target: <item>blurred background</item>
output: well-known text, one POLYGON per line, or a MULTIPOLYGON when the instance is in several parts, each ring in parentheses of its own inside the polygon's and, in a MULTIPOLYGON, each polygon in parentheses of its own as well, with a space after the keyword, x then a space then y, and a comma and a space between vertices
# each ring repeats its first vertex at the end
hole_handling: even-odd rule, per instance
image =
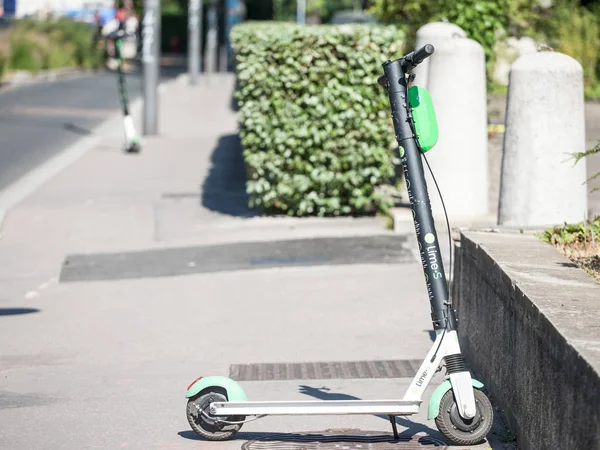
MULTIPOLYGON (((408 46, 419 27, 429 22, 443 20, 459 25, 469 37, 479 42, 485 49, 492 92, 507 84, 508 65, 512 62, 514 50, 530 46, 532 40, 545 43, 556 50, 576 58, 584 67, 587 98, 600 98, 599 78, 600 0, 304 0, 306 24, 368 23, 399 26, 405 31, 408 46)), ((12 70, 38 70, 69 66, 99 67, 103 62, 89 43, 93 41, 94 29, 109 22, 120 8, 140 18, 143 11, 143 0, 0 0, 0 77, 12 70), (68 46, 62 45, 61 33, 67 35, 68 46), (78 23, 80 27, 74 27, 63 19, 78 23), (30 20, 37 19, 34 26, 30 20), (80 25, 87 25, 87 30, 80 25)), ((235 24, 245 21, 297 21, 299 3, 294 0, 203 0, 203 58, 205 54, 211 7, 215 11, 218 46, 217 65, 221 71, 233 71, 229 34, 235 24)), ((171 58, 180 56, 179 64, 185 64, 188 44, 188 0, 161 0, 162 19, 161 52, 171 58)))
MULTIPOLYGON (((263 42, 268 52, 276 45, 285 45, 286 39, 292 39, 298 47, 299 54, 305 54, 312 38, 304 41, 305 35, 292 33, 281 24, 298 22, 308 24, 310 30, 337 39, 338 33, 327 26, 344 24, 368 24, 377 31, 364 31, 364 39, 374 39, 374 33, 383 33, 392 28, 398 31, 389 42, 384 37, 373 58, 386 57, 383 46, 399 38, 402 46, 392 50, 396 55, 415 47, 418 29, 431 22, 447 22, 457 26, 482 47, 485 54, 489 124, 502 124, 511 65, 519 56, 538 51, 540 45, 571 56, 583 66, 585 100, 595 103, 600 97, 600 0, 202 0, 199 65, 202 72, 231 73, 235 71, 232 31, 238 24, 265 24, 277 28, 246 28, 240 43, 262 30, 274 34, 263 42)), ((132 97, 139 95, 141 83, 141 42, 144 2, 139 0, 0 0, 0 84, 11 84, 47 71, 76 70, 94 71, 95 75, 68 87, 74 98, 87 99, 80 107, 117 105, 112 72, 116 67, 113 43, 105 38, 102 31, 117 17, 129 22, 134 32, 123 44, 124 67, 131 75, 129 82, 132 97)), ((161 0, 160 63, 162 76, 169 78, 189 69, 189 0, 161 0)), ((373 59, 357 62, 373 49, 370 43, 356 55, 350 55, 358 66, 352 69, 355 74, 380 70, 380 62, 373 59)), ((48 104, 55 104, 62 93, 55 87, 47 86, 48 104)), ((380 91, 368 93, 378 111, 382 108, 380 91)), ((243 61, 262 46, 243 46, 243 61)), ((348 80, 344 82, 360 90, 364 80, 348 80)), ((492 146, 499 156, 502 142, 500 134, 492 146)), ((595 145, 595 131, 588 131, 588 147, 595 145)), ((33 97, 24 91, 16 104, 33 97)), ((285 63, 281 59, 273 70, 284 70, 285 63)), ((382 148, 384 142, 365 141, 382 148)), ((588 123, 594 123, 593 115, 588 113, 588 123)), ((403 189, 397 178, 391 183, 403 189)), ((335 114, 330 113, 328 120, 333 123, 335 114)), ((502 129, 492 128, 489 133, 494 134, 502 129)), ((291 71, 305 70, 291 65, 291 71)), ((263 57, 252 56, 251 60, 258 61, 263 57)), ((323 153, 318 144, 314 150, 323 153)))

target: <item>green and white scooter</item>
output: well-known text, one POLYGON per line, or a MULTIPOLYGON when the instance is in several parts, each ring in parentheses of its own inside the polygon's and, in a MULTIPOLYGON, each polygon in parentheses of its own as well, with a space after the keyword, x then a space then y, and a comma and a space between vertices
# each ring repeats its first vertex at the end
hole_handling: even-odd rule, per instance
POLYGON ((242 387, 235 381, 226 377, 216 376, 201 377, 192 382, 187 389, 187 418, 192 430, 207 440, 225 440, 234 435, 246 421, 270 415, 321 415, 372 414, 389 416, 395 437, 398 438, 395 416, 417 414, 423 402, 422 397, 435 373, 445 367, 446 373, 445 381, 435 389, 428 402, 428 419, 434 419, 438 429, 450 442, 461 445, 474 445, 483 441, 492 427, 493 411, 490 401, 482 391, 482 383, 472 378, 470 372, 465 368, 458 339, 456 314, 452 306, 424 175, 423 154, 434 146, 438 138, 437 122, 430 96, 425 89, 415 86, 408 88, 413 76, 410 71, 434 52, 434 47, 429 44, 399 59, 383 63, 384 74, 377 81, 387 88, 395 131, 414 220, 431 308, 431 313, 436 339, 402 399, 323 401, 248 401, 242 387))
POLYGON ((126 32, 121 28, 109 34, 107 38, 115 40, 115 57, 117 64, 116 70, 118 77, 118 83, 119 93, 123 114, 125 137, 125 142, 124 151, 128 153, 139 153, 141 149, 141 138, 136 132, 134 121, 130 114, 129 107, 129 101, 125 76, 123 69, 123 60, 121 51, 126 32))

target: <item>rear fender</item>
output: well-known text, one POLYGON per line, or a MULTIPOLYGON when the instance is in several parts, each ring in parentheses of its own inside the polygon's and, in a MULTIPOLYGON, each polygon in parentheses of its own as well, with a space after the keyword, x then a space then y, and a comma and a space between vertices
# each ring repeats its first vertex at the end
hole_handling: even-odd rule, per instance
POLYGON ((227 395, 227 400, 232 402, 237 401, 247 401, 247 396, 239 384, 235 381, 229 378, 221 376, 209 376, 205 377, 201 377, 197 379, 189 386, 186 394, 186 398, 190 398, 194 397, 207 388, 215 387, 219 387, 225 390, 227 395))

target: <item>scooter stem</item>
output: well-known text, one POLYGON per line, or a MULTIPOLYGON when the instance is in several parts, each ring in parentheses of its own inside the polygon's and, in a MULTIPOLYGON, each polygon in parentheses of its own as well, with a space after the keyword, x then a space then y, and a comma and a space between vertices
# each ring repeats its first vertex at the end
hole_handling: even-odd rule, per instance
POLYGON ((431 308, 431 313, 434 330, 440 329, 455 330, 457 326, 456 315, 450 304, 448 285, 443 266, 442 257, 431 208, 421 155, 416 139, 413 122, 408 100, 408 84, 406 74, 403 68, 407 63, 401 58, 394 61, 388 61, 383 64, 396 138, 399 146, 399 154, 401 159, 419 247, 431 308))

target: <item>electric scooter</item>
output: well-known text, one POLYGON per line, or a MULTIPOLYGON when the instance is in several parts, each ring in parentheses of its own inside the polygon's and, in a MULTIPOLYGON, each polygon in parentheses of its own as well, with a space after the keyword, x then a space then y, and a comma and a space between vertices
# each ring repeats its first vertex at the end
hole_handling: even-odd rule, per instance
POLYGON ((428 402, 428 419, 434 419, 438 430, 451 442, 460 445, 472 445, 482 442, 490 431, 493 421, 493 409, 487 396, 482 392, 483 384, 473 378, 465 367, 458 339, 456 313, 452 306, 427 189, 422 158, 427 162, 424 153, 434 146, 438 138, 437 122, 431 99, 427 91, 421 87, 409 85, 415 77, 410 71, 434 52, 434 47, 430 44, 394 61, 388 61, 383 64, 384 74, 379 77, 378 83, 387 88, 395 131, 413 217, 431 308, 431 315, 436 338, 404 396, 398 400, 287 401, 249 401, 240 385, 232 379, 219 376, 200 377, 191 383, 187 390, 187 419, 192 429, 203 438, 216 441, 225 440, 233 436, 245 422, 269 415, 343 415, 350 414, 389 415, 395 439, 399 438, 394 417, 416 414, 421 407, 423 395, 434 375, 445 366, 446 376, 442 384, 435 389, 428 402))
POLYGON ((119 95, 122 107, 124 121, 125 141, 124 151, 128 153, 138 153, 141 149, 141 138, 136 132, 134 122, 129 111, 129 102, 125 77, 123 70, 123 60, 121 51, 123 40, 126 34, 125 30, 121 28, 106 37, 115 41, 115 57, 117 64, 117 68, 119 95))

